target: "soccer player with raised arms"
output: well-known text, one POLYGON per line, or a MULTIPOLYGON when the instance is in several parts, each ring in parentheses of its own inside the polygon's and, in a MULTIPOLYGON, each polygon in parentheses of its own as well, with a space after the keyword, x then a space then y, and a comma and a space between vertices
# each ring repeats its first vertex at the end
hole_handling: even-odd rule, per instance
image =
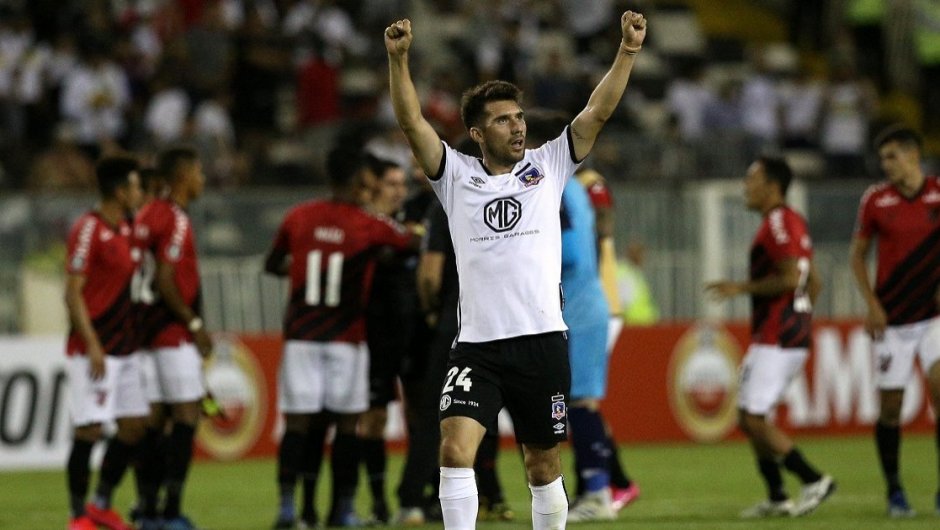
MULTIPOLYGON (((872 338, 880 400, 880 415, 874 431, 879 459, 887 486, 888 515, 892 517, 909 517, 915 514, 908 502, 900 478, 900 420, 904 389, 912 376, 915 354, 919 354, 921 367, 926 375, 934 412, 940 410, 940 288, 940 185, 938 177, 925 175, 921 167, 921 137, 914 131, 904 126, 892 126, 880 133, 875 142, 881 166, 888 181, 872 185, 862 197, 850 253, 852 268, 860 291, 869 307, 864 326, 872 338), (877 275, 873 287, 865 261, 873 239, 877 239, 877 275)), ((940 516, 940 489, 934 499, 936 512, 940 516)), ((937 441, 940 445, 940 422, 937 422, 937 441)))
POLYGON ((409 50, 413 37, 410 20, 401 20, 386 28, 385 41, 390 67, 390 93, 397 119, 446 212, 456 255, 460 289, 459 326, 441 393, 440 499, 446 529, 474 529, 479 500, 473 469, 475 453, 485 432, 504 404, 512 416, 517 439, 523 445, 527 478, 532 494, 532 517, 535 530, 565 528, 568 506, 562 479, 558 443, 567 439, 567 403, 570 386, 566 326, 562 318, 560 201, 564 185, 590 151, 600 131, 618 105, 646 34, 646 18, 629 10, 620 17, 622 41, 609 71, 594 89, 585 108, 559 136, 534 150, 525 149, 526 124, 518 87, 503 81, 489 81, 464 92, 461 106, 462 118, 471 139, 481 147, 482 159, 463 155, 443 142, 423 115, 409 69, 409 50))
POLYGON ((819 473, 806 459, 791 439, 768 419, 783 396, 791 380, 804 368, 810 346, 812 306, 822 287, 812 261, 812 243, 805 220, 786 203, 786 194, 793 174, 784 158, 761 155, 748 169, 743 183, 747 208, 762 214, 762 220, 751 246, 749 279, 744 281, 725 280, 709 283, 706 288, 714 299, 719 301, 739 295, 750 296, 752 309, 751 343, 742 362, 738 394, 739 425, 749 441, 757 460, 758 469, 767 486, 768 498, 742 512, 743 518, 805 515, 812 511, 834 491, 836 486, 831 476, 819 473), (803 485, 800 498, 795 504, 786 493, 780 469, 781 465, 798 477, 803 485))

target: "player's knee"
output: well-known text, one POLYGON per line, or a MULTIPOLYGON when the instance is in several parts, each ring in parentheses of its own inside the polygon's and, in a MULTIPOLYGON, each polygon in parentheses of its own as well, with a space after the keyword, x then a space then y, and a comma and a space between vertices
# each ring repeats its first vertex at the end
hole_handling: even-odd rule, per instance
POLYGON ((102 438, 102 429, 100 424, 90 424, 74 428, 74 438, 86 442, 95 442, 102 438))
POLYGON ((309 419, 308 415, 298 414, 285 414, 285 431, 303 433, 307 431, 309 426, 309 419))
POLYGON ((360 421, 360 430, 363 437, 370 439, 379 439, 384 437, 384 432, 387 421, 387 412, 384 407, 371 409, 363 415, 360 421))
POLYGON ((471 447, 466 444, 460 442, 452 437, 446 437, 442 439, 440 447, 440 464, 442 467, 465 468, 472 468, 474 463, 475 455, 475 448, 471 447))
POLYGON ((129 445, 135 445, 140 442, 146 432, 147 422, 141 418, 128 418, 119 422, 117 436, 121 441, 129 445))
POLYGON ((897 391, 881 392, 881 398, 879 420, 883 425, 894 426, 899 424, 903 399, 903 393, 897 391))
POLYGON ((765 424, 763 416, 756 415, 745 412, 742 411, 739 416, 739 426, 744 434, 751 438, 760 437, 763 432, 765 424))

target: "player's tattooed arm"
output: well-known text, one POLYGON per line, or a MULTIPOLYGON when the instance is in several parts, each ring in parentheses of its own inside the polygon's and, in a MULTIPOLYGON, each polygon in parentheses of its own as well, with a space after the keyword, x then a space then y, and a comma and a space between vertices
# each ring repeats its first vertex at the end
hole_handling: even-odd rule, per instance
POLYGON ((391 24, 385 31, 384 37, 389 63, 389 80, 390 94, 395 115, 400 127, 405 134, 417 161, 427 175, 439 175, 443 156, 443 145, 437 133, 421 113, 420 102, 410 74, 408 59, 408 53, 413 37, 410 20, 404 19, 391 24))
POLYGON ((626 88, 636 55, 641 48, 646 35, 646 19, 642 14, 627 10, 621 17, 622 39, 621 46, 609 70, 594 89, 585 107, 574 120, 571 127, 574 152, 576 158, 581 161, 589 154, 600 131, 617 107, 626 88))

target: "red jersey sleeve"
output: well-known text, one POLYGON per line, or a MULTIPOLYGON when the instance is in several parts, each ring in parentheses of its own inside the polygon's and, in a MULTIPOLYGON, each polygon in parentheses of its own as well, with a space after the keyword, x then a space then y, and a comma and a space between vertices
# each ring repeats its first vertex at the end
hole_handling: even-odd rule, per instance
POLYGON ((370 231, 375 245, 388 245, 396 248, 403 249, 408 248, 411 244, 412 237, 409 231, 402 225, 387 217, 374 217, 370 231))
POLYGON ((611 192, 604 182, 598 181, 586 187, 592 204, 596 208, 613 208, 613 198, 611 192))
POLYGON ((877 227, 875 221, 875 217, 873 214, 873 201, 874 189, 869 189, 863 195, 860 201, 854 234, 858 238, 871 239, 877 232, 877 227))
POLYGON ((85 275, 87 272, 95 251, 95 235, 97 224, 97 219, 91 215, 84 215, 73 225, 68 239, 66 269, 69 274, 74 274, 85 275))
POLYGON ((157 261, 174 264, 178 263, 183 255, 183 246, 190 228, 189 218, 181 212, 174 209, 169 209, 163 212, 156 227, 156 231, 153 235, 153 246, 157 261))
POLYGON ((801 243, 807 233, 805 225, 797 215, 788 215, 788 211, 782 208, 778 208, 770 213, 768 220, 769 236, 767 242, 767 250, 773 261, 778 262, 787 259, 801 257, 803 253, 801 243))

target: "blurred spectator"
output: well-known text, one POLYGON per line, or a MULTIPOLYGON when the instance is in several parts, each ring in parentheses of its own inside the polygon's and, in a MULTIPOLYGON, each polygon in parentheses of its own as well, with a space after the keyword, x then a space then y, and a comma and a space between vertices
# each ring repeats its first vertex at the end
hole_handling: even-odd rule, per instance
POLYGON ((813 148, 818 147, 817 139, 820 116, 825 88, 823 84, 813 76, 808 67, 804 66, 799 69, 791 78, 780 84, 780 100, 782 116, 782 126, 783 146, 787 148, 813 148))
POLYGON ((887 86, 887 80, 884 51, 885 47, 883 26, 887 8, 887 0, 847 0, 844 5, 845 9, 845 19, 851 31, 855 50, 855 63, 861 76, 874 80, 877 87, 884 90, 887 86))
POLYGON ((780 126, 779 121, 780 104, 776 80, 773 77, 765 60, 763 50, 756 50, 752 55, 753 72, 743 83, 740 104, 744 132, 747 136, 747 144, 748 158, 753 158, 763 149, 775 147, 778 140, 780 126))
POLYGON ((185 91, 176 81, 176 72, 164 70, 157 75, 151 86, 153 93, 146 108, 144 116, 144 129, 155 147, 160 148, 179 141, 184 135, 191 108, 190 98, 185 91))
POLYGON ((712 91, 705 82, 703 65, 696 62, 688 65, 682 75, 671 82, 666 94, 666 106, 668 110, 677 121, 679 135, 682 140, 691 143, 700 140, 705 132, 704 125, 704 118, 705 110, 713 101, 715 97, 712 91))
POLYGON ((460 114, 459 88, 453 73, 449 70, 442 70, 432 76, 432 82, 430 90, 424 99, 423 114, 434 127, 445 141, 454 144, 466 133, 460 114))
POLYGON ((659 319, 659 309, 651 293, 648 281, 643 270, 646 253, 645 245, 638 241, 631 241, 625 249, 624 259, 618 261, 617 279, 618 289, 623 310, 624 320, 625 325, 643 326, 655 324, 659 319))
POLYGON ((86 151, 92 159, 96 159, 103 149, 120 142, 127 129, 125 113, 130 103, 130 94, 126 75, 111 59, 107 53, 109 44, 100 37, 87 36, 80 44, 81 52, 81 61, 65 78, 60 104, 62 114, 76 129, 76 140, 79 146, 86 151))
POLYGON ((859 78, 849 61, 840 61, 834 65, 831 79, 825 94, 820 134, 822 151, 826 159, 827 174, 832 177, 860 177, 866 174, 864 159, 869 138, 869 125, 877 107, 877 93, 872 83, 866 79, 859 78))
POLYGON ((728 79, 720 85, 716 97, 710 99, 703 112, 703 127, 711 135, 726 136, 739 134, 743 128, 743 124, 739 99, 740 95, 740 82, 733 79, 728 79))
POLYGON ((580 60, 585 59, 589 61, 595 61, 591 55, 593 39, 606 31, 613 19, 617 18, 618 14, 614 12, 614 0, 597 0, 586 2, 579 0, 560 0, 568 28, 575 40, 576 52, 580 60))
POLYGON ((916 54, 923 80, 921 98, 924 121, 924 130, 929 134, 940 134, 940 3, 929 0, 916 0, 915 32, 915 46, 916 54))
POLYGON ((205 99, 196 106, 192 119, 192 140, 200 153, 200 159, 205 161, 204 168, 208 184, 214 187, 230 187, 244 183, 248 175, 245 158, 237 151, 236 131, 230 113, 232 98, 230 93, 225 88, 221 88, 210 98, 205 99))
POLYGON ((81 149, 75 143, 76 136, 74 128, 66 123, 60 123, 56 128, 54 136, 54 143, 50 148, 36 157, 29 173, 27 185, 29 189, 36 191, 89 190, 95 189, 96 182, 94 165, 92 159, 81 149))
POLYGON ((574 70, 574 62, 573 57, 559 46, 555 46, 544 52, 544 64, 537 68, 534 74, 533 93, 536 107, 558 109, 571 113, 577 112, 577 108, 583 101, 579 94, 579 88, 574 70))
POLYGON ((311 44, 305 48, 305 57, 300 61, 297 77, 297 123, 301 128, 314 127, 331 124, 341 119, 340 98, 340 66, 325 56, 323 42, 314 37, 311 44))
POLYGON ((216 0, 205 2, 199 23, 191 27, 185 34, 187 75, 186 79, 187 85, 196 97, 206 97, 230 83, 231 71, 235 51, 229 35, 226 30, 221 3, 216 0))
POLYGON ((34 38, 31 23, 23 14, 7 10, 5 13, 0 12, 0 144, 18 144, 25 134, 25 118, 21 104, 16 92, 17 78, 21 67, 33 44, 34 38))

